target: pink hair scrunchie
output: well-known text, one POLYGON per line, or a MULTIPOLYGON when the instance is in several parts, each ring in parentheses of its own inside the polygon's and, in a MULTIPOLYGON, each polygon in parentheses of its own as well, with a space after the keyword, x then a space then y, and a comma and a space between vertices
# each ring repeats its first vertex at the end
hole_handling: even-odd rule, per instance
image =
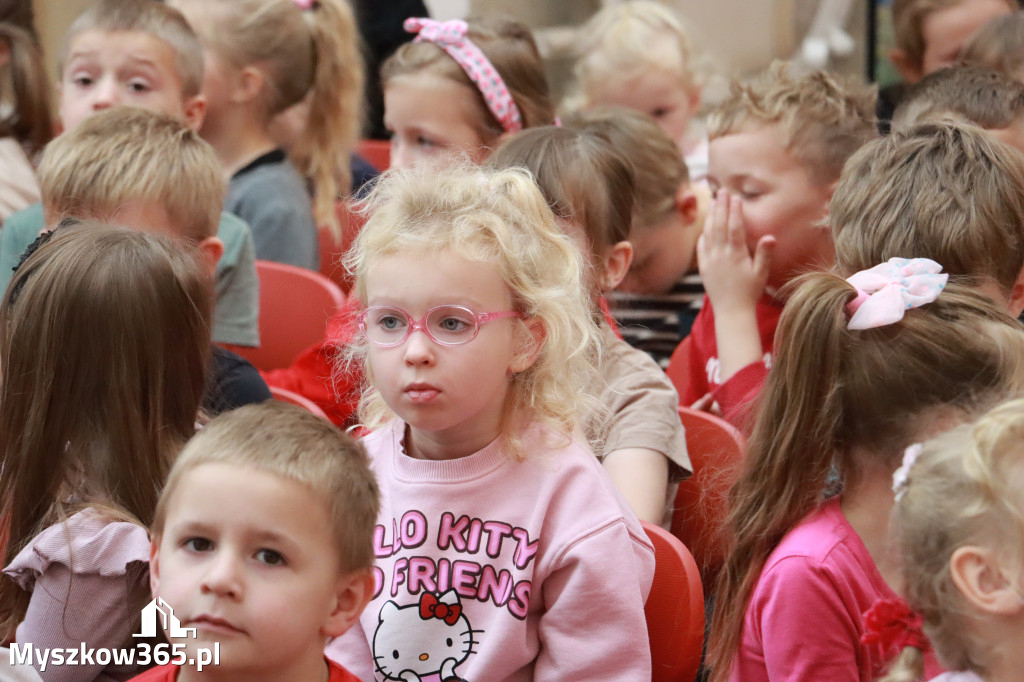
POLYGON ((849 319, 848 330, 862 330, 892 324, 902 319, 907 309, 918 307, 935 301, 947 283, 948 274, 939 274, 943 267, 933 260, 922 258, 907 259, 901 258, 891 258, 887 262, 853 275, 845 280, 858 290, 858 296, 846 306, 849 319))
POLYGON ((523 127, 521 114, 502 77, 480 49, 467 36, 468 25, 463 20, 452 20, 440 22, 427 18, 410 17, 406 19, 403 25, 407 32, 418 34, 414 42, 430 42, 437 45, 453 58, 476 85, 483 96, 488 108, 500 124, 505 132, 514 133, 520 131, 523 127))

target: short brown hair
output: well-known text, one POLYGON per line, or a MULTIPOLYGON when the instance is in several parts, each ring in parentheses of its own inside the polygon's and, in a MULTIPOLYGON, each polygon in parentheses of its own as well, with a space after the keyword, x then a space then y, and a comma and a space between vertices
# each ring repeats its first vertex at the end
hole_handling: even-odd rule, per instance
MULTIPOLYGON (((507 18, 472 19, 468 20, 467 38, 473 42, 487 58, 504 81, 521 114, 524 128, 552 124, 555 117, 555 109, 546 78, 542 61, 532 34, 523 23, 507 18)), ((477 85, 473 83, 463 69, 440 46, 428 41, 405 43, 381 66, 381 79, 384 84, 396 77, 424 72, 429 72, 468 87, 476 94, 479 116, 475 126, 482 140, 494 141, 505 131, 488 107, 477 85)))
POLYGON ((964 118, 968 122, 986 129, 1005 128, 1024 116, 1024 84, 1002 72, 978 66, 958 66, 943 69, 933 72, 911 87, 901 100, 893 116, 892 129, 899 130, 912 126, 928 117, 951 115, 964 118))
POLYGON ((592 253, 586 255, 589 260, 620 241, 628 240, 632 220, 635 191, 635 179, 632 165, 606 138, 594 131, 552 126, 546 126, 517 133, 501 146, 486 164, 495 169, 522 167, 529 170, 556 217, 573 222, 583 230, 590 244, 592 253))
POLYGON ((221 463, 254 469, 307 486, 327 507, 343 573, 371 567, 374 559, 372 539, 379 509, 379 490, 364 447, 331 423, 301 408, 276 401, 268 401, 260 404, 249 405, 223 414, 213 419, 189 441, 174 464, 157 506, 152 531, 155 539, 162 534, 169 503, 184 474, 203 464, 221 463))
POLYGON ((622 107, 600 107, 573 116, 566 120, 566 126, 601 135, 630 162, 634 172, 635 184, 635 197, 632 230, 640 230, 655 227, 674 211, 679 188, 690 184, 689 173, 677 146, 671 137, 661 129, 653 118, 640 112, 622 107))
POLYGON ((59 136, 46 148, 37 171, 44 207, 58 218, 72 217, 107 220, 128 202, 146 201, 160 204, 184 238, 198 241, 216 235, 223 203, 224 185, 221 167, 212 148, 182 122, 167 114, 130 107, 116 107, 90 116, 75 128, 59 136))
POLYGON ((1024 78, 1024 15, 1020 11, 989 20, 970 40, 964 47, 961 56, 961 61, 966 64, 995 69, 1017 79, 1024 78))
POLYGON ((149 34, 169 45, 176 55, 177 72, 182 82, 182 98, 193 97, 201 92, 204 72, 203 51, 197 35, 179 11, 163 3, 152 0, 100 0, 80 14, 71 25, 66 34, 59 54, 58 69, 62 73, 72 41, 79 34, 93 30, 108 32, 133 32, 149 34))
POLYGON ((831 201, 829 217, 835 245, 837 267, 844 276, 872 267, 892 257, 925 257, 939 262, 950 275, 982 281, 994 281, 1008 293, 1024 266, 1024 157, 975 126, 947 121, 919 125, 866 145, 848 162, 831 201))
POLYGON ((775 62, 762 77, 748 84, 733 83, 730 96, 711 113, 708 122, 708 135, 712 139, 737 132, 748 126, 774 124, 783 132, 787 150, 800 162, 808 166, 815 176, 832 180, 838 177, 846 160, 865 143, 877 137, 875 118, 876 92, 874 86, 866 86, 819 70, 801 77, 794 77, 783 62, 775 62))
MULTIPOLYGON (((923 28, 926 18, 933 13, 961 4, 964 0, 892 0, 891 10, 895 44, 898 49, 902 50, 910 63, 917 68, 921 66, 926 48, 923 28)), ((1004 0, 1009 8, 1014 11, 1019 9, 1015 0, 1004 0)))

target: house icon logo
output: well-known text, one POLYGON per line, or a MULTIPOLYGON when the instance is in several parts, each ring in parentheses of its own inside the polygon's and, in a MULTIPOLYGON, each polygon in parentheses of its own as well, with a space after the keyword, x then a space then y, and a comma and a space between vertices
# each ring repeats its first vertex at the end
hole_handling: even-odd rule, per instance
POLYGON ((155 637, 159 631, 166 631, 170 638, 180 638, 190 636, 196 638, 196 628, 182 628, 178 618, 174 616, 172 607, 158 596, 141 610, 141 632, 133 635, 133 637, 155 637))

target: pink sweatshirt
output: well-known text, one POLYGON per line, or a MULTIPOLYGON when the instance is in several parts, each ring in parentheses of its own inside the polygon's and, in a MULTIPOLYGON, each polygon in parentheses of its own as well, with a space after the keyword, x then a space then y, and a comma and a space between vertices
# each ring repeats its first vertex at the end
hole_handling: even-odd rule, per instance
POLYGON ((469 457, 446 461, 415 460, 403 453, 404 422, 397 420, 364 439, 382 489, 382 507, 375 535, 377 593, 361 616, 361 624, 329 644, 326 653, 364 680, 442 680, 454 677, 470 680, 650 680, 649 646, 643 607, 653 578, 654 552, 643 530, 589 449, 574 443, 560 449, 543 443, 540 428, 529 435, 527 460, 515 462, 495 442, 469 457))
MULTIPOLYGON (((883 578, 859 536, 842 513, 837 496, 828 501, 789 532, 768 558, 746 610, 740 647, 731 671, 730 682, 805 681, 870 682, 878 678, 891 661, 883 660, 875 648, 861 643, 864 627, 863 616, 878 599, 900 599, 883 578)), ((942 672, 933 656, 926 656, 926 680, 942 672)))

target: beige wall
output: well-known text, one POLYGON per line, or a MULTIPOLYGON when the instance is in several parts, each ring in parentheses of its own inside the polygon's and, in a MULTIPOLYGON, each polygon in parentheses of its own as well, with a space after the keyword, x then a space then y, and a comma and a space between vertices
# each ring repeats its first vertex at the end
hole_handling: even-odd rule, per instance
MULTIPOLYGON (((716 72, 727 78, 751 73, 765 67, 772 59, 792 56, 809 24, 818 0, 671 0, 688 20, 697 46, 708 57, 716 72)), ((441 19, 498 12, 518 18, 533 28, 580 24, 601 6, 601 0, 425 0, 433 16, 441 19)), ((55 74, 55 61, 61 38, 72 19, 93 0, 35 0, 38 23, 51 72, 55 74)), ((831 65, 838 71, 856 74, 863 74, 866 0, 855 0, 847 28, 859 44, 855 54, 831 65)), ((568 72, 567 60, 558 60, 551 64, 551 75, 557 93, 568 72)))
POLYGON ((76 16, 86 7, 91 4, 91 0, 34 0, 37 27, 40 33, 45 52, 50 74, 56 75, 56 59, 62 38, 67 28, 76 16))

